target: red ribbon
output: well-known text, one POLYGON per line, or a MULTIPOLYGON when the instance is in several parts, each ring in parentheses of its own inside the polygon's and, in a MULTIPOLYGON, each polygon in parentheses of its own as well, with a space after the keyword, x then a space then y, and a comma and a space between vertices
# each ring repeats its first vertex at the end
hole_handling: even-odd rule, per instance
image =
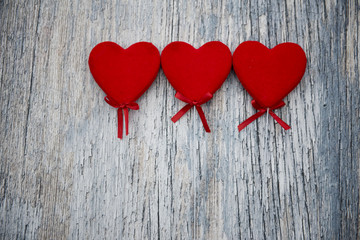
MULTIPOLYGON (((261 106, 254 100, 252 100, 251 103, 254 108, 260 111, 258 112, 247 119, 238 126, 239 131, 243 130, 245 127, 255 120, 260 117, 267 112, 268 108, 265 108, 261 106)), ((273 110, 283 107, 285 104, 282 100, 280 103, 270 108, 269 109, 269 114, 286 130, 290 129, 290 126, 287 124, 272 111, 273 110)))
POLYGON ((117 110, 118 116, 118 138, 122 139, 123 133, 123 111, 124 109, 125 121, 126 131, 126 135, 128 135, 128 114, 129 110, 128 109, 138 110, 139 109, 139 105, 137 103, 133 102, 122 104, 118 104, 115 100, 108 96, 107 95, 104 99, 109 105, 113 107, 119 109, 117 110))
POLYGON ((189 103, 183 107, 178 113, 171 118, 171 119, 174 123, 180 119, 186 112, 194 106, 195 106, 198 113, 200 117, 206 132, 210 132, 210 129, 206 120, 206 118, 202 109, 201 106, 203 104, 210 100, 213 96, 212 94, 208 92, 198 101, 193 101, 189 99, 180 93, 178 91, 175 96, 175 97, 184 102, 189 103))

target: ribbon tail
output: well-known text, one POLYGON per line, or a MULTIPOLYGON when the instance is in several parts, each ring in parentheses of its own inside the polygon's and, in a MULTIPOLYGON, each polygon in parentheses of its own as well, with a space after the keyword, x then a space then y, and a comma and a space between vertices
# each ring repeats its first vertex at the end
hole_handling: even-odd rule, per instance
POLYGON ((290 130, 288 129, 292 128, 279 117, 273 112, 271 111, 269 111, 270 115, 286 130, 290 130))
POLYGON ((211 132, 209 127, 204 113, 201 107, 202 106, 196 106, 196 108, 200 117, 201 120, 203 124, 204 128, 206 132, 211 132))
POLYGON ((240 124, 238 126, 239 132, 249 125, 252 122, 264 114, 267 111, 260 111, 256 113, 244 121, 240 124))
POLYGON ((125 107, 124 110, 125 123, 126 131, 126 135, 128 135, 128 134, 129 130, 128 132, 129 117, 129 111, 127 107, 125 107))
POLYGON ((122 108, 118 108, 118 138, 122 139, 123 133, 123 115, 122 108))
POLYGON ((184 106, 179 112, 174 115, 171 119, 174 123, 180 119, 193 105, 189 104, 188 104, 184 106))

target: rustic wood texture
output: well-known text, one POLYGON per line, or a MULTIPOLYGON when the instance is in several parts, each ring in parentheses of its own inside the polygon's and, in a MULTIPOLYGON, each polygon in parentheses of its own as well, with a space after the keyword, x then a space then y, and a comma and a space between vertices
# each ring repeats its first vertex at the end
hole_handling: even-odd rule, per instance
POLYGON ((57 1, 43 0, 1 0, 0 5, 0 112, 0 237, 6 239, 280 239, 359 239, 359 194, 360 124, 359 37, 360 5, 358 0, 291 0, 281 1, 259 0, 201 0, 195 1, 169 0, 61 0, 57 1), (197 47, 209 41, 218 40, 228 45, 232 52, 244 40, 258 40, 270 47, 286 41, 296 42, 303 47, 308 57, 308 66, 302 82, 285 100, 287 106, 275 112, 293 128, 286 132, 270 118, 269 139, 264 139, 266 118, 262 117, 241 132, 237 132, 237 125, 255 112, 250 103, 251 99, 232 72, 222 87, 203 108, 213 133, 206 134, 197 115, 193 110, 174 125, 169 119, 185 104, 174 98, 175 92, 167 81, 162 71, 148 91, 138 100, 140 111, 130 111, 130 134, 122 140, 116 138, 117 125, 116 110, 105 103, 104 95, 91 76, 87 63, 89 53, 96 44, 108 39, 126 47, 138 41, 150 41, 161 50, 172 41, 183 40, 197 47), (270 152, 265 160, 266 143, 270 152))

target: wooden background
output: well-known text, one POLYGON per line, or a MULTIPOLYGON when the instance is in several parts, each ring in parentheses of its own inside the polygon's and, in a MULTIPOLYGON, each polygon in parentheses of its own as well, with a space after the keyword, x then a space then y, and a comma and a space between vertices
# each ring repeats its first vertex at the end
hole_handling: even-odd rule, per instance
POLYGON ((57 0, 0 0, 0 112, 0 237, 6 239, 252 239, 355 239, 359 237, 360 82, 359 77, 359 0, 289 0, 285 1, 257 0, 206 0, 202 1, 168 0, 57 0), (175 92, 167 81, 162 71, 148 91, 138 100, 140 111, 130 111, 130 135, 121 141, 116 137, 117 125, 116 110, 105 103, 104 95, 91 76, 87 63, 89 53, 96 44, 108 39, 126 47, 138 41, 150 41, 161 50, 172 41, 183 40, 197 47, 209 41, 218 40, 228 45, 232 52, 244 40, 258 40, 270 47, 286 41, 296 42, 303 47, 308 57, 308 66, 302 82, 285 100, 287 106, 275 112, 293 128, 286 132, 270 117, 269 140, 264 140, 266 118, 262 117, 241 132, 237 132, 237 125, 255 112, 250 103, 251 99, 232 72, 222 87, 203 108, 213 133, 205 133, 197 114, 193 110, 174 125, 169 119, 185 104, 174 98, 175 92), (265 145, 269 147, 269 157, 265 159, 265 145))

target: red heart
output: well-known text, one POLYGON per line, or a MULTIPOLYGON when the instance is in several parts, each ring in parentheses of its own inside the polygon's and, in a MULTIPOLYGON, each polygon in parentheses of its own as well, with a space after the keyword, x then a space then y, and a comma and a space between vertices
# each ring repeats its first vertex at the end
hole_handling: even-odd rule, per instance
POLYGON ((233 55, 233 64, 235 72, 243 86, 259 105, 265 108, 269 108, 273 107, 281 102, 283 98, 287 96, 300 82, 305 71, 307 61, 305 53, 300 46, 294 43, 283 43, 278 45, 271 49, 256 41, 246 41, 238 46, 233 55))
POLYGON ((232 58, 231 53, 228 47, 222 43, 217 41, 209 42, 198 49, 196 49, 189 44, 182 42, 173 42, 166 46, 162 52, 161 57, 161 62, 164 73, 175 90, 193 101, 199 101, 205 94, 209 93, 213 94, 218 90, 226 79, 231 69, 232 58))
POLYGON ((89 58, 89 62, 90 70, 95 80, 102 90, 119 104, 131 103, 137 100, 150 86, 157 76, 160 66, 160 55, 158 50, 153 44, 146 42, 138 42, 125 49, 113 42, 102 42, 95 46, 91 52, 89 58))

